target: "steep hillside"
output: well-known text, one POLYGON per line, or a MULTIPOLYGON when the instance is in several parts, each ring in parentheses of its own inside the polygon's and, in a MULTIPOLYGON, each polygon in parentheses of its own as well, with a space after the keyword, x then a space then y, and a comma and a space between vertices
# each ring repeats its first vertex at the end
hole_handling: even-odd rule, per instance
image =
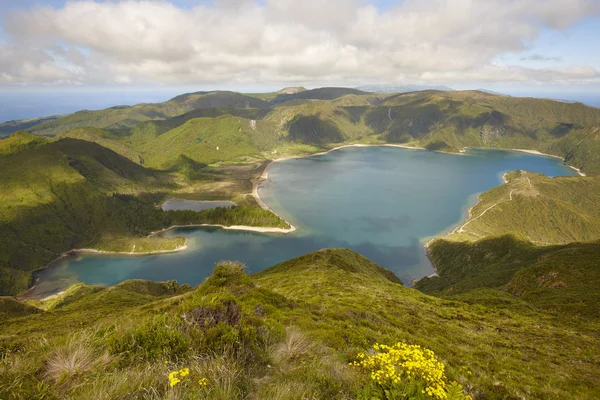
POLYGON ((82 128, 78 128, 56 135, 58 139, 68 138, 82 140, 96 143, 117 153, 139 164, 143 164, 143 158, 140 153, 133 149, 138 146, 132 146, 122 137, 127 137, 130 142, 136 139, 144 143, 152 136, 156 136, 155 132, 161 124, 153 121, 137 124, 136 127, 127 129, 129 134, 128 136, 118 134, 125 130, 114 131, 98 128, 92 128, 88 127, 82 128), (137 134, 133 140, 128 138, 137 134))
POLYGON ((519 148, 537 150, 554 154, 592 174, 600 174, 600 161, 586 149, 598 146, 598 136, 593 134, 600 125, 600 110, 577 103, 573 104, 543 99, 518 98, 473 91, 455 91, 449 92, 424 91, 394 95, 386 98, 380 105, 369 110, 366 117, 367 124, 389 142, 410 142, 416 140, 424 146, 431 143, 443 143, 445 148, 456 149, 464 147, 519 148))
POLYGON ((205 282, 193 290, 170 283, 154 284, 135 281, 88 293, 67 304, 26 316, 20 310, 0 323, 0 397, 31 398, 43 393, 45 398, 102 399, 122 398, 269 399, 298 398, 330 399, 369 398, 381 395, 383 389, 412 394, 414 399, 435 399, 425 389, 435 387, 448 399, 465 399, 464 391, 475 399, 564 398, 595 399, 600 392, 597 323, 534 310, 522 301, 514 300, 508 305, 471 304, 428 296, 394 282, 391 273, 348 250, 329 248, 278 265, 255 276, 247 276, 239 263, 222 262, 205 282), (374 344, 398 345, 409 361, 415 356, 423 362, 433 355, 422 350, 431 348, 445 369, 437 386, 423 378, 428 371, 439 370, 439 362, 428 363, 428 369, 415 364, 410 376, 399 363, 394 370, 402 376, 399 380, 372 380, 377 365, 360 367, 354 364, 386 350, 374 344), (405 348, 403 343, 422 346, 405 348))
MULTIPOLYGON (((201 164, 206 165, 218 162, 243 161, 249 158, 264 160, 287 154, 309 154, 347 141, 364 140, 367 129, 361 119, 364 106, 342 106, 329 102, 315 101, 308 103, 280 106, 273 109, 240 109, 220 108, 200 109, 163 121, 148 121, 129 128, 113 130, 90 128, 80 128, 62 133, 58 137, 71 137, 96 142, 117 152, 147 167, 171 170, 182 156, 201 164)), ((349 98, 343 104, 362 104, 360 100, 349 98)))
POLYGON ((424 278, 415 283, 416 288, 428 294, 447 296, 467 293, 479 289, 498 289, 524 300, 535 307, 567 314, 598 318, 600 314, 597 305, 600 300, 600 294, 597 288, 600 283, 600 242, 590 243, 577 243, 559 246, 538 246, 509 235, 488 238, 472 243, 438 240, 430 245, 429 255, 437 270, 437 277, 424 278))
POLYGON ((480 201, 470 212, 470 217, 450 234, 428 243, 428 254, 437 271, 437 276, 423 278, 413 285, 425 293, 469 301, 497 302, 501 291, 506 297, 515 296, 538 308, 587 318, 600 316, 597 305, 600 299, 597 288, 600 283, 600 185, 598 177, 562 177, 552 178, 523 171, 515 171, 504 176, 507 183, 480 194, 480 201))
MULTIPOLYGON (((368 129, 362 121, 361 111, 365 109, 360 106, 345 106, 329 101, 312 101, 307 103, 282 105, 273 109, 263 120, 276 126, 281 137, 296 143, 313 144, 324 146, 342 142, 359 141, 370 135, 368 129)), ((347 99, 349 104, 356 104, 355 102, 351 103, 352 99, 346 96, 341 99, 347 99)))
POLYGON ((596 175, 600 173, 600 123, 596 123, 587 127, 573 129, 548 147, 548 153, 563 155, 568 164, 592 174, 596 175))
POLYGON ((323 273, 329 270, 333 271, 332 273, 344 271, 354 276, 353 274, 367 277, 374 281, 390 282, 398 284, 401 284, 401 280, 392 272, 376 264, 364 257, 347 249, 324 249, 319 251, 295 258, 281 263, 268 269, 254 275, 265 280, 277 279, 280 283, 288 279, 293 279, 295 275, 302 275, 311 276, 315 273, 323 273))
POLYGON ((22 285, 25 276, 19 272, 6 271, 9 267, 28 272, 40 267, 65 251, 98 240, 101 232, 124 232, 129 231, 117 214, 125 209, 130 201, 126 195, 136 195, 147 191, 165 190, 169 183, 165 177, 148 170, 97 144, 73 139, 65 139, 27 151, 23 151, 0 159, 0 181, 2 185, 0 211, 0 263, 1 273, 0 277, 2 293, 14 293, 27 287, 22 285))
POLYGON ((224 161, 242 157, 261 157, 261 151, 265 151, 274 147, 277 138, 262 129, 250 120, 227 115, 214 118, 198 118, 189 120, 182 125, 163 134, 139 148, 146 165, 161 168, 170 168, 182 154, 183 155, 199 163, 209 164, 219 161, 224 161))
POLYGON ((0 296, 0 321, 5 320, 12 318, 25 316, 40 312, 41 310, 33 306, 23 303, 12 297, 0 296))

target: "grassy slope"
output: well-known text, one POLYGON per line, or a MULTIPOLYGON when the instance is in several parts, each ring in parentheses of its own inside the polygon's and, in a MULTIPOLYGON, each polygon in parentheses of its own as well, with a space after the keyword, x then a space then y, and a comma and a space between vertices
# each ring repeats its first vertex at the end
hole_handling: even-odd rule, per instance
POLYGON ((271 101, 274 103, 281 103, 296 100, 333 100, 348 95, 370 95, 371 93, 351 88, 333 87, 324 87, 315 89, 299 91, 298 93, 288 94, 281 93, 271 101))
MULTIPOLYGON (((600 119, 598 110, 580 105, 533 99, 521 99, 476 92, 449 92, 427 91, 382 97, 334 89, 301 92, 301 98, 289 100, 270 109, 268 103, 229 92, 201 93, 180 96, 162 105, 176 112, 196 107, 200 108, 178 117, 160 121, 146 121, 131 128, 111 129, 79 128, 63 135, 97 142, 145 166, 178 171, 181 179, 191 191, 212 193, 226 174, 217 173, 204 167, 210 163, 244 162, 259 163, 263 160, 288 155, 307 154, 347 142, 381 143, 386 141, 425 145, 433 149, 453 150, 463 146, 536 148, 564 155, 568 161, 592 174, 598 160, 593 150, 598 140, 595 125, 600 119)), ((597 182, 593 179, 550 180, 531 175, 532 188, 521 179, 493 190, 483 196, 484 201, 473 210, 475 216, 497 202, 502 203, 465 227, 465 234, 458 235, 458 239, 474 240, 483 236, 511 232, 538 243, 559 243, 577 240, 592 240, 598 237, 597 195, 597 182), (514 186, 514 200, 506 203, 514 186), (551 218, 549 225, 545 219, 549 214, 551 218), (523 216, 528 223, 520 224, 523 216)), ((130 244, 112 237, 107 242, 121 249, 129 248, 130 244)), ((122 107, 106 111, 112 114, 139 112, 122 107)), ((10 279, 21 282, 27 277, 11 272, 10 279)))
POLYGON ((191 292, 171 284, 167 290, 144 290, 142 281, 129 282, 83 296, 77 300, 42 313, 5 319, 0 326, 0 397, 31 398, 35 396, 81 398, 259 398, 355 398, 368 378, 347 365, 357 354, 377 342, 392 343, 403 341, 431 348, 447 366, 447 374, 469 388, 475 399, 563 398, 596 399, 600 389, 597 355, 600 350, 595 319, 587 321, 536 311, 520 300, 507 300, 507 304, 494 306, 447 300, 428 296, 394 282, 393 275, 349 250, 331 248, 288 261, 254 276, 245 276, 236 264, 221 264, 207 281, 191 292), (174 389, 168 389, 168 372, 189 367, 191 375, 174 389), (202 377, 208 378, 207 389, 200 389, 195 382, 202 377), (61 362, 64 357, 73 360, 71 365, 61 362))
POLYGON ((472 147, 515 148, 534 149, 565 157, 570 164, 581 167, 590 174, 600 174, 600 159, 585 150, 590 146, 597 147, 599 139, 596 128, 600 126, 600 110, 578 103, 572 104, 543 99, 521 98, 501 96, 474 91, 460 91, 450 92, 424 91, 390 96, 382 104, 369 111, 368 119, 373 120, 374 129, 393 141, 407 141, 418 139, 423 146, 432 143, 443 142, 450 148, 472 147), (386 114, 391 117, 391 121, 384 118, 386 114))
POLYGON ((510 233, 539 244, 558 244, 579 241, 592 241, 600 239, 600 179, 596 177, 565 177, 549 178, 543 175, 521 171, 516 171, 506 175, 509 182, 481 194, 479 203, 471 210, 469 219, 444 239, 451 240, 475 240, 479 238, 501 234, 510 233))
POLYGON ((184 124, 162 135, 142 147, 142 153, 146 164, 163 168, 168 168, 174 165, 181 155, 185 156, 197 162, 209 164, 219 161, 230 160, 242 157, 261 157, 261 151, 273 147, 273 138, 267 135, 261 130, 252 128, 249 120, 236 117, 229 115, 213 118, 200 118, 189 120, 184 124))

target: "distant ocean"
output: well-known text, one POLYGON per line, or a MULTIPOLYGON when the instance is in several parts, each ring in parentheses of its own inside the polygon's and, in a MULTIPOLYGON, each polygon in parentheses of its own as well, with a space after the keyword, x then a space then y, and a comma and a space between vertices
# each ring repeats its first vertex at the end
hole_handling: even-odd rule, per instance
MULTIPOLYGON (((0 123, 11 120, 17 120, 71 113, 84 109, 97 110, 120 105, 133 105, 141 103, 147 103, 162 102, 185 92, 185 90, 166 90, 164 91, 134 91, 118 92, 114 91, 108 92, 104 91, 96 92, 77 92, 73 91, 63 92, 32 92, 0 91, 0 123)), ((600 94, 578 93, 573 94, 557 93, 522 93, 517 96, 541 97, 569 101, 578 101, 587 105, 600 108, 600 94)))
POLYGON ((516 96, 545 98, 573 102, 580 102, 589 106, 600 108, 600 93, 533 93, 529 94, 519 94, 514 96, 516 96))
POLYGON ((0 122, 33 118, 72 113, 84 109, 97 110, 120 105, 133 105, 141 103, 147 103, 164 102, 182 93, 178 91, 169 91, 153 92, 149 91, 105 92, 76 92, 72 91, 66 92, 32 92, 0 91, 0 122))

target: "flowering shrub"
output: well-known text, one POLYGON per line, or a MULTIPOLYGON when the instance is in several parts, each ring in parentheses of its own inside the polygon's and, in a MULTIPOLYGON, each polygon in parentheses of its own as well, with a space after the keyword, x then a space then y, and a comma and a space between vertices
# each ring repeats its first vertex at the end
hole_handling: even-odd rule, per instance
POLYGON ((369 372, 370 383, 364 390, 363 397, 368 398, 399 399, 469 400, 472 398, 463 394, 461 386, 456 382, 448 383, 445 374, 445 365, 437 360, 433 352, 417 345, 410 345, 400 342, 392 346, 374 344, 375 355, 358 354, 357 360, 350 364, 361 368, 369 372))
MULTIPOLYGON (((182 382, 182 379, 188 376, 190 372, 189 368, 182 368, 182 369, 169 373, 168 377, 169 381, 169 386, 172 388, 182 382)), ((205 388, 208 384, 208 380, 205 378, 200 378, 197 382, 201 388, 205 388)))
POLYGON ((183 369, 176 371, 171 372, 168 377, 169 379, 169 385, 170 387, 174 387, 176 385, 181 382, 181 378, 183 378, 189 375, 189 369, 187 368, 183 368, 183 369))

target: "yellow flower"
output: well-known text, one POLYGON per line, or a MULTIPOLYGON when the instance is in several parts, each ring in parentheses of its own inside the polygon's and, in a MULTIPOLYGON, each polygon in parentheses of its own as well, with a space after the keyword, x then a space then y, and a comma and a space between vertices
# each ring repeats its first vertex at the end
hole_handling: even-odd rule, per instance
MULTIPOLYGON (((433 352, 417 345, 409 345, 400 341, 392 346, 376 344, 372 347, 377 354, 365 357, 364 353, 358 353, 357 360, 352 365, 360 367, 370 372, 371 379, 386 390, 398 385, 408 385, 422 382, 426 384, 423 393, 436 400, 445 400, 447 396, 446 388, 447 382, 445 374, 445 365, 437 360, 433 352)), ((469 400, 465 395, 464 399, 469 400)))
POLYGON ((181 380, 175 377, 171 378, 170 379, 169 386, 172 387, 173 387, 179 383, 181 382, 181 380))
POLYGON ((169 373, 168 377, 169 381, 169 385, 171 388, 180 383, 181 379, 179 378, 183 378, 188 375, 189 375, 189 368, 183 368, 183 369, 169 373))
POLYGON ((198 382, 199 385, 202 386, 207 386, 208 384, 208 380, 205 378, 201 378, 198 382))

